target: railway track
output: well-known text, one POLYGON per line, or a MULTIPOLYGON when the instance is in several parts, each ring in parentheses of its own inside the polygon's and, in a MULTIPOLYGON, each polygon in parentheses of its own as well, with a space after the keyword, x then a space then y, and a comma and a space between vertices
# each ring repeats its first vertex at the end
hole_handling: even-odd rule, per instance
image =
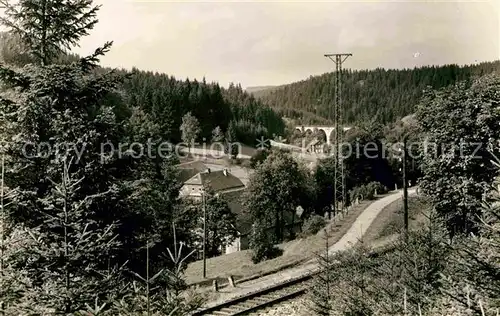
MULTIPOLYGON (((265 309, 279 303, 293 299, 306 293, 312 284, 312 278, 318 273, 318 269, 302 276, 259 290, 225 302, 221 304, 194 312, 191 316, 222 316, 253 315, 258 315, 257 312, 265 309)), ((379 246, 368 254, 369 257, 377 257, 393 250, 395 245, 390 241, 385 244, 379 246)))
POLYGON ((306 275, 278 284, 223 303, 215 306, 194 312, 191 316, 225 316, 248 315, 255 313, 278 303, 292 299, 302 295, 306 293, 312 282, 313 276, 318 272, 313 272, 306 275))

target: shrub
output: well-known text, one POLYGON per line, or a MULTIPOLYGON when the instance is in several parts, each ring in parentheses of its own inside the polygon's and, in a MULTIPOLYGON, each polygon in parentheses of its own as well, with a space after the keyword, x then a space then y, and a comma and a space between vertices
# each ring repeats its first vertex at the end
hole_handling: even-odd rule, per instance
POLYGON ((261 225, 256 225, 253 232, 251 236, 250 245, 251 250, 252 248, 252 254, 251 259, 254 264, 267 260, 275 258, 282 255, 283 250, 275 246, 271 236, 263 229, 261 225))
POLYGON ((368 191, 373 191, 374 194, 376 189, 377 193, 378 194, 384 194, 388 192, 388 188, 383 185, 379 182, 374 181, 372 182, 371 182, 366 185, 368 191))
POLYGON ((367 200, 373 200, 375 197, 375 191, 373 187, 370 187, 366 185, 364 187, 363 185, 364 191, 364 199, 367 200))
POLYGON ((313 235, 319 232, 326 225, 326 221, 323 216, 317 215, 313 215, 306 220, 303 225, 302 232, 302 236, 304 237, 313 235))
POLYGON ((367 198, 367 196, 366 187, 363 185, 355 187, 349 192, 351 200, 351 201, 355 201, 358 197, 361 200, 363 200, 367 198))
POLYGON ((252 253, 252 257, 251 258, 253 263, 256 264, 263 261, 273 259, 278 257, 282 255, 283 254, 283 250, 282 249, 275 246, 272 246, 268 248, 264 247, 259 247, 255 249, 252 253))
POLYGON ((270 153, 268 149, 258 149, 254 155, 250 158, 250 166, 255 169, 258 165, 264 161, 265 161, 269 154, 270 153))
POLYGON ((250 160, 246 159, 242 160, 241 166, 245 168, 251 168, 251 164, 250 160))
POLYGON ((380 183, 375 181, 369 183, 365 185, 361 185, 352 189, 349 193, 350 195, 351 200, 354 201, 358 198, 361 200, 373 200, 375 197, 375 191, 379 194, 384 194, 388 192, 388 191, 387 187, 386 187, 380 183))

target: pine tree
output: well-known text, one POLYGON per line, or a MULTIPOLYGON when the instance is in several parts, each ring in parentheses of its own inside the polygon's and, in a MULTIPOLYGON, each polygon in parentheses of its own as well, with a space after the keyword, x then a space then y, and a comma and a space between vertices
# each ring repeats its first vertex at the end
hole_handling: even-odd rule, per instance
POLYGON ((102 143, 117 141, 121 132, 111 106, 102 101, 122 78, 111 73, 96 73, 98 58, 110 48, 108 43, 91 55, 70 64, 60 65, 50 63, 63 48, 71 45, 93 25, 92 18, 96 9, 89 8, 92 1, 21 1, 16 5, 7 7, 8 15, 1 21, 22 39, 23 43, 38 60, 39 64, 28 65, 20 70, 0 64, 0 79, 6 88, 1 94, 0 111, 6 116, 1 128, 9 143, 5 181, 8 186, 17 190, 12 200, 11 225, 27 230, 31 243, 17 254, 10 265, 20 275, 26 274, 29 281, 21 292, 21 299, 16 308, 43 313, 51 310, 66 313, 74 313, 97 301, 108 303, 121 291, 117 279, 120 274, 114 270, 115 265, 124 263, 119 257, 123 236, 115 236, 116 221, 122 219, 126 213, 122 201, 126 196, 116 180, 120 178, 122 166, 116 157, 102 156, 102 143), (64 24, 74 22, 70 27, 64 24), (61 161, 68 163, 61 167, 61 161))
POLYGON ((334 266, 333 257, 329 251, 329 245, 328 241, 329 237, 328 232, 325 228, 324 232, 325 248, 322 254, 318 254, 317 258, 319 269, 319 274, 314 279, 314 284, 311 288, 310 295, 310 308, 315 315, 326 316, 330 315, 334 307, 331 305, 333 292, 332 289, 331 270, 336 268, 334 266))
POLYGON ((235 121, 230 121, 227 132, 226 131, 225 141, 226 139, 225 153, 229 155, 231 159, 235 159, 237 157, 238 153, 238 147, 236 143, 237 141, 236 128, 234 122, 235 121))
POLYGON ((377 310, 381 312, 384 315, 403 315, 405 311, 404 297, 406 292, 402 279, 403 272, 402 255, 400 251, 395 250, 383 255, 380 257, 370 258, 378 263, 374 266, 374 273, 376 276, 376 280, 374 285, 375 289, 374 294, 376 298, 377 310))
POLYGON ((334 259, 340 262, 337 269, 332 270, 331 278, 335 293, 333 299, 333 304, 337 310, 349 315, 373 315, 377 309, 375 292, 376 294, 376 289, 373 275, 376 261, 369 259, 370 248, 361 241, 352 249, 336 254, 334 259))
POLYGON ((224 139, 224 134, 221 129, 220 126, 216 126, 212 132, 212 142, 222 142, 224 139))
MULTIPOLYGON (((483 203, 482 208, 481 229, 479 234, 462 240, 454 241, 454 252, 450 259, 450 264, 444 280, 444 292, 451 301, 448 307, 456 312, 461 311, 464 316, 468 313, 475 314, 481 313, 481 308, 493 314, 500 309, 500 202, 500 182, 498 176, 490 189, 492 189, 483 203)), ((496 159, 491 161, 500 172, 500 160, 496 159)))
POLYGON ((113 262, 110 256, 120 245, 115 232, 116 224, 111 224, 104 227, 92 219, 90 206, 111 192, 104 192, 96 195, 80 196, 79 192, 84 179, 75 177, 75 174, 70 172, 72 160, 62 160, 61 180, 56 183, 49 179, 54 184, 50 194, 40 199, 43 206, 42 215, 44 222, 28 232, 32 242, 30 248, 25 248, 17 260, 17 267, 25 267, 31 280, 31 286, 25 290, 24 298, 29 300, 33 313, 63 313, 67 315, 85 311, 89 303, 98 302, 101 306, 101 312, 111 307, 113 301, 119 298, 122 290, 121 268, 113 262))
POLYGON ((91 0, 21 0, 13 4, 7 0, 1 0, 0 4, 5 7, 5 16, 0 18, 0 22, 21 39, 22 43, 37 60, 42 65, 47 65, 57 58, 63 53, 65 53, 78 44, 80 38, 87 35, 97 22, 96 16, 99 6, 94 6, 91 0))
MULTIPOLYGON (((145 275, 141 275, 132 271, 137 280, 132 283, 132 291, 120 300, 115 302, 113 310, 121 315, 158 315, 183 316, 194 310, 201 307, 204 302, 204 297, 195 292, 191 291, 184 292, 186 285, 182 275, 185 265, 186 260, 196 251, 194 250, 183 256, 184 242, 177 243, 175 224, 173 226, 174 246, 173 252, 167 247, 168 257, 171 261, 171 268, 164 268, 154 274, 150 273, 150 266, 149 251, 146 251, 146 269, 145 275), (165 276, 168 280, 168 288, 164 291, 161 286, 157 281, 165 276)), ((146 250, 150 248, 146 242, 146 250)))
POLYGON ((402 264, 402 275, 401 286, 406 290, 407 302, 407 312, 411 314, 417 314, 419 309, 425 314, 432 308, 435 301, 439 296, 442 283, 441 275, 445 270, 450 253, 449 241, 445 227, 433 210, 428 216, 427 223, 420 229, 414 232, 410 232, 409 237, 410 241, 405 243, 403 238, 400 242, 399 248, 401 252, 402 264))

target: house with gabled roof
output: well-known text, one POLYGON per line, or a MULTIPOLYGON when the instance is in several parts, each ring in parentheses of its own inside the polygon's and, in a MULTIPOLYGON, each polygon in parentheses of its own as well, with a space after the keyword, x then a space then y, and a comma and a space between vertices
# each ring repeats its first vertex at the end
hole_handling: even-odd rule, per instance
MULTIPOLYGON (((224 247, 222 253, 230 253, 247 249, 249 248, 249 240, 253 227, 253 222, 251 217, 244 204, 244 199, 245 185, 240 179, 232 174, 227 169, 214 171, 208 168, 197 173, 185 181, 180 193, 182 197, 186 197, 201 202, 204 188, 209 187, 214 193, 219 195, 227 202, 230 209, 236 216, 236 220, 235 227, 238 232, 238 236, 234 242, 224 247)), ((294 230, 300 229, 301 221, 299 211, 294 218, 286 216, 287 226, 293 226, 294 230)), ((202 169, 203 162, 179 165, 181 172, 183 167, 188 170, 197 168, 202 169)), ((186 170, 185 175, 189 174, 186 170)))
POLYGON ((245 186, 242 181, 237 177, 232 174, 226 169, 213 171, 208 168, 206 171, 197 173, 197 174, 185 181, 180 193, 182 197, 189 197, 197 200, 201 200, 203 189, 208 186, 214 193, 222 194, 226 192, 243 189, 245 186))
POLYGON ((182 183, 183 183, 193 177, 198 173, 207 171, 209 169, 203 162, 199 161, 189 161, 191 162, 182 163, 177 165, 179 172, 178 180, 182 183))

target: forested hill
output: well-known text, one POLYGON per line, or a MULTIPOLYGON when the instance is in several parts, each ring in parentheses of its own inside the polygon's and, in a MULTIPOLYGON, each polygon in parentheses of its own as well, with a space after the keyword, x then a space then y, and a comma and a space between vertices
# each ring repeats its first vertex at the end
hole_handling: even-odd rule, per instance
MULTIPOLYGON (((474 76, 479 76, 500 70, 500 61, 496 61, 467 66, 449 65, 437 67, 425 67, 412 69, 396 70, 377 69, 373 70, 354 71, 346 70, 343 74, 342 94, 343 98, 344 119, 349 123, 353 123, 374 117, 381 123, 391 122, 414 112, 415 105, 419 102, 423 90, 428 86, 440 88, 474 76)), ((318 120, 317 116, 328 118, 333 116, 332 106, 335 100, 334 88, 335 80, 335 73, 328 73, 318 76, 314 76, 302 81, 262 91, 255 95, 283 115, 301 121, 306 124, 313 123, 318 120)))
POLYGON ((256 139, 262 136, 268 138, 276 134, 283 135, 285 124, 280 116, 269 107, 243 90, 240 85, 231 84, 227 90, 214 83, 208 83, 203 79, 199 81, 195 79, 179 80, 166 74, 161 74, 134 69, 130 72, 126 72, 129 76, 124 85, 124 89, 129 104, 133 107, 139 106, 149 114, 160 127, 164 138, 177 142, 181 140, 180 127, 183 115, 190 111, 199 120, 201 129, 199 141, 205 140, 210 141, 213 129, 218 126, 224 131, 228 130, 231 124, 238 140, 249 145, 254 145, 256 139))
MULTIPOLYGON (((213 129, 219 126, 223 132, 227 132, 230 126, 236 140, 251 146, 262 136, 270 139, 274 134, 283 135, 286 126, 281 116, 264 103, 242 89, 240 85, 231 84, 227 90, 214 83, 207 83, 203 78, 199 80, 193 79, 180 80, 166 74, 135 69, 130 70, 119 70, 118 72, 126 77, 117 94, 113 96, 117 104, 121 104, 117 112, 124 120, 137 109, 143 110, 154 123, 159 126, 163 138, 175 142, 181 142, 180 127, 183 115, 190 111, 198 119, 201 129, 197 142, 211 141, 213 129)), ((0 32, 0 61, 12 65, 21 67, 31 62, 30 57, 23 53, 18 39, 8 34, 0 32)), ((72 54, 62 54, 57 63, 68 63, 78 60, 79 56, 72 54)), ((100 71, 111 70, 101 67, 100 71)))

